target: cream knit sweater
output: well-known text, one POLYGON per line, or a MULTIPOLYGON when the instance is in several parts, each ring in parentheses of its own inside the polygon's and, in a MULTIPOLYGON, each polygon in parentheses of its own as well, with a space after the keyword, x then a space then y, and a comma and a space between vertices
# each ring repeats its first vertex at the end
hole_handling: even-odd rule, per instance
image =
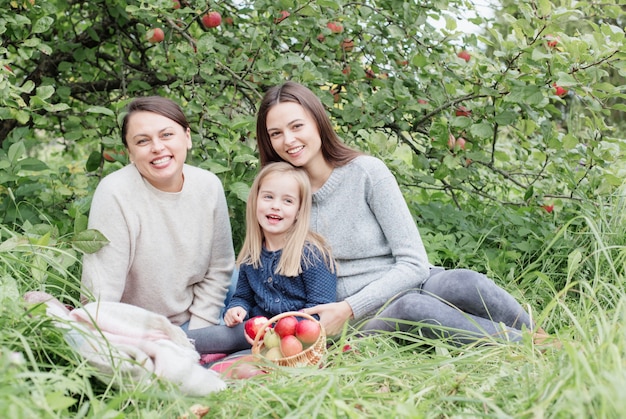
POLYGON ((217 324, 234 267, 234 254, 228 210, 222 184, 213 173, 188 165, 183 170, 185 179, 182 191, 175 193, 163 192, 150 185, 139 173, 135 166, 131 164, 103 178, 94 194, 89 217, 89 228, 96 229, 103 233, 111 242, 95 253, 83 257, 82 283, 85 296, 96 300, 122 302, 138 306, 167 317, 172 323, 180 325, 188 321, 191 329, 217 324))

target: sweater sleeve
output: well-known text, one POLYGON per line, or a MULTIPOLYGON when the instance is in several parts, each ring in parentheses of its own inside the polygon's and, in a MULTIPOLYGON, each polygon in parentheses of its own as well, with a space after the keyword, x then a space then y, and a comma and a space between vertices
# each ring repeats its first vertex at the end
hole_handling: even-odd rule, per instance
POLYGON ((236 288, 227 308, 228 309, 239 306, 246 310, 247 313, 250 313, 250 309, 254 304, 254 292, 250 284, 250 272, 253 268, 248 265, 241 265, 239 271, 239 275, 236 288))
POLYGON ((83 304, 91 300, 102 301, 121 302, 131 261, 132 248, 131 231, 132 215, 125 213, 123 206, 114 190, 115 185, 106 178, 97 187, 93 197, 89 215, 88 228, 100 231, 110 242, 97 252, 83 255, 82 279, 82 296, 83 304))

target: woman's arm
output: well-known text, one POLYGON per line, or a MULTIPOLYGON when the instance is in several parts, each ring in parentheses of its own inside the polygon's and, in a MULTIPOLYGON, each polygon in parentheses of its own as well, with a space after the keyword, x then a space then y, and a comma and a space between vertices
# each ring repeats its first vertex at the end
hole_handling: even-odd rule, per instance
POLYGON ((132 221, 132 215, 125 213, 123 208, 124 204, 111 188, 111 183, 103 180, 97 188, 94 194, 90 210, 88 228, 100 231, 110 242, 95 253, 83 255, 82 278, 82 299, 84 303, 88 301, 107 301, 120 302, 125 288, 131 257, 131 229, 128 223, 132 221))

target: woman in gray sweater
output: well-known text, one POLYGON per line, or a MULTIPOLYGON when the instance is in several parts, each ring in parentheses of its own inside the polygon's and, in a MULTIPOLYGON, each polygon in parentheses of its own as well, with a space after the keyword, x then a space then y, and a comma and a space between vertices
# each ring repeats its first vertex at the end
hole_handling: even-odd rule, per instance
POLYGON ((514 341, 520 340, 524 329, 532 331, 537 338, 545 338, 545 331, 536 328, 530 316, 512 296, 484 275, 471 270, 461 269, 446 270, 431 266, 417 228, 395 178, 382 161, 349 148, 339 139, 323 106, 314 93, 304 86, 291 81, 268 89, 261 103, 257 118, 257 140, 262 165, 277 161, 285 161, 305 169, 310 178, 314 194, 311 222, 311 228, 325 237, 330 244, 338 265, 337 302, 306 309, 308 314, 318 314, 329 335, 338 334, 346 321, 369 319, 361 329, 367 331, 420 330, 423 335, 432 338, 449 338, 454 344, 463 344, 490 337, 514 341))

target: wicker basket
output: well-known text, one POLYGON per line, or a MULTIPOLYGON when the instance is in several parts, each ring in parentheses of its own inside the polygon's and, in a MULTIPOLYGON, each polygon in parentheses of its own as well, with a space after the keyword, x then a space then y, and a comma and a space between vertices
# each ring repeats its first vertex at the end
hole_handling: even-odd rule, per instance
MULTIPOLYGON (((320 323, 320 334, 317 340, 298 354, 273 360, 274 363, 280 366, 298 367, 305 366, 319 366, 326 352, 326 333, 324 327, 320 323)), ((274 324, 283 318, 291 316, 309 319, 318 322, 315 318, 303 312, 285 312, 271 318, 261 329, 256 336, 252 348, 252 353, 256 355, 260 355, 263 349, 264 345, 263 341, 261 337, 266 328, 274 324)))

